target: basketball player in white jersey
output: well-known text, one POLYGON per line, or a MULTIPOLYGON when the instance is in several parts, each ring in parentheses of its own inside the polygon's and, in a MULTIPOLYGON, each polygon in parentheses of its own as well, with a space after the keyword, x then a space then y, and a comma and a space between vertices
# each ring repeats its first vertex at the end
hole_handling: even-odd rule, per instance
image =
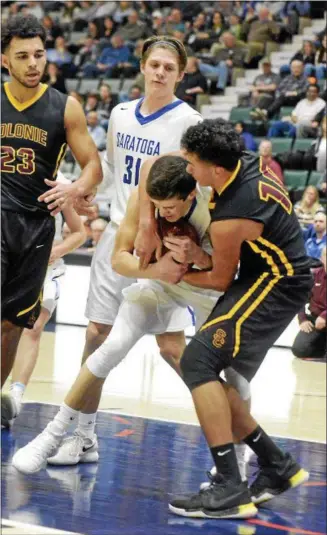
MULTIPOLYGON (((108 135, 107 149, 104 164, 104 171, 110 183, 113 183, 113 198, 111 204, 111 220, 102 237, 92 260, 90 283, 85 316, 90 320, 86 332, 86 340, 83 355, 83 361, 102 344, 108 335, 116 317, 122 298, 123 289, 133 283, 132 279, 120 275, 113 271, 109 259, 113 250, 116 232, 125 214, 127 203, 131 193, 138 184, 140 171, 142 163, 151 157, 172 151, 179 150, 182 134, 188 127, 201 121, 201 115, 184 102, 175 97, 174 92, 176 85, 183 77, 187 57, 183 44, 176 39, 168 37, 151 37, 145 41, 142 52, 141 69, 145 79, 145 98, 117 105, 111 113, 108 135)), ((168 332, 157 336, 157 342, 162 354, 170 354, 174 352, 176 356, 181 355, 185 345, 184 328, 190 324, 190 314, 177 306, 168 332)), ((88 409, 91 414, 93 405, 95 414, 99 399, 90 399, 88 409)))
MULTIPOLYGON (((133 255, 135 238, 138 230, 140 205, 137 191, 133 192, 129 200, 126 214, 118 230, 112 261, 115 270, 127 277, 146 279, 135 283, 123 290, 124 299, 121 305, 112 329, 106 341, 88 358, 56 417, 38 437, 15 455, 12 464, 19 470, 25 473, 33 473, 39 470, 48 459, 49 464, 69 465, 81 462, 96 462, 99 456, 97 438, 94 432, 94 420, 90 414, 84 422, 83 429, 63 441, 66 431, 81 410, 87 414, 87 400, 94 397, 98 399, 105 379, 111 370, 124 359, 128 352, 143 335, 164 333, 168 330, 177 305, 182 307, 193 306, 197 320, 197 329, 204 322, 221 294, 217 292, 198 289, 183 282, 176 284, 187 270, 190 263, 201 269, 206 269, 211 267, 210 243, 204 239, 210 222, 208 203, 211 191, 206 188, 196 189, 196 182, 186 171, 187 162, 183 158, 176 156, 163 156, 154 163, 149 174, 147 192, 157 207, 157 217, 165 219, 171 222, 183 220, 191 224, 199 237, 201 246, 197 245, 189 239, 185 238, 188 246, 182 251, 175 253, 169 252, 146 269, 140 269, 138 259, 133 255)), ((168 361, 180 375, 178 358, 168 361)))
MULTIPOLYGON (((44 284, 43 291, 41 310, 40 314, 32 329, 24 329, 19 343, 11 376, 10 401, 14 408, 12 412, 17 417, 21 409, 22 398, 36 364, 38 357, 41 335, 45 326, 54 312, 60 293, 60 284, 62 275, 65 273, 65 266, 62 257, 76 249, 86 241, 86 234, 82 220, 71 205, 67 205, 63 208, 62 215, 60 213, 55 216, 55 234, 48 268, 44 284), (63 216, 67 224, 70 233, 64 240, 62 239, 63 216)), ((70 184, 69 180, 65 178, 61 172, 58 172, 56 181, 63 184, 70 184)), ((6 417, 6 411, 2 411, 2 417, 1 424, 7 427, 10 422, 6 417)))

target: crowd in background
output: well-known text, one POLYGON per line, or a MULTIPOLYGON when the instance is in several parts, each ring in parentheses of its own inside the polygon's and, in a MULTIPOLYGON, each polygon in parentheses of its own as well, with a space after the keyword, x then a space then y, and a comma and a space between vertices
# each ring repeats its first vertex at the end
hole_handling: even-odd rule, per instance
MULTIPOLYGON (((45 81, 53 87, 78 99, 84 108, 89 131, 100 153, 106 149, 106 135, 112 109, 117 103, 140 98, 145 87, 140 71, 140 57, 144 40, 152 34, 166 34, 179 38, 184 44, 189 56, 184 77, 175 94, 194 107, 198 107, 198 96, 202 94, 223 95, 227 85, 233 84, 233 74, 240 68, 261 68, 261 73, 255 77, 247 95, 243 95, 240 104, 250 106, 252 124, 244 121, 234 121, 236 131, 241 135, 245 149, 260 152, 264 166, 270 166, 283 183, 285 169, 305 169, 321 173, 320 179, 305 190, 295 206, 306 239, 314 239, 323 246, 326 242, 326 224, 322 236, 316 234, 316 214, 322 210, 321 203, 326 191, 326 30, 316 35, 314 41, 304 40, 302 48, 295 53, 288 65, 282 65, 278 73, 272 70, 270 55, 283 43, 291 42, 294 35, 299 32, 300 17, 314 18, 324 17, 324 3, 304 1, 204 1, 200 2, 132 1, 65 1, 23 1, 9 2, 3 1, 2 16, 4 20, 19 12, 32 13, 41 19, 47 32, 46 44, 48 60, 45 81), (273 139, 280 138, 313 139, 305 150, 274 150, 273 139), (83 93, 77 90, 82 80, 94 80, 94 89, 83 93), (289 115, 280 117, 280 111, 284 105, 292 107, 289 115), (261 135, 259 140, 251 127, 259 124, 261 135), (67 86, 74 80, 78 82, 73 90, 67 86), (118 83, 115 92, 111 86, 116 79, 118 83), (130 82, 125 91, 124 79, 130 82)), ((109 217, 107 213, 85 222, 89 237, 84 248, 92 252, 109 217)), ((307 252, 318 259, 320 249, 310 245, 307 252)), ((64 164, 75 164, 73 155, 67 151, 64 164)))

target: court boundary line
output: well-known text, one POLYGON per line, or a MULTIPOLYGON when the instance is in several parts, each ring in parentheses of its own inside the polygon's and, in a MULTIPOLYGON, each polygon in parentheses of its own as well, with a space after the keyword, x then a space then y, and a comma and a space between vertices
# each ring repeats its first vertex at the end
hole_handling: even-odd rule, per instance
POLYGON ((34 530, 35 535, 38 531, 40 535, 82 535, 81 533, 68 531, 59 530, 55 528, 52 528, 41 525, 36 525, 20 522, 18 522, 7 519, 1 518, 1 528, 15 528, 19 529, 30 530, 28 529, 34 530))
MULTIPOLYGON (((200 427, 200 425, 195 423, 189 422, 179 421, 162 418, 157 418, 150 416, 141 416, 126 412, 115 412, 118 410, 111 411, 111 409, 99 409, 97 412, 105 413, 120 416, 124 416, 137 418, 146 420, 159 421, 169 423, 179 424, 191 426, 200 427)), ((327 445, 327 443, 324 441, 313 439, 306 439, 298 437, 284 436, 277 434, 273 433, 271 436, 282 439, 288 439, 308 442, 327 445)), ((24 401, 25 404, 35 403, 39 404, 52 405, 60 407, 61 403, 42 402, 33 400, 24 401)))

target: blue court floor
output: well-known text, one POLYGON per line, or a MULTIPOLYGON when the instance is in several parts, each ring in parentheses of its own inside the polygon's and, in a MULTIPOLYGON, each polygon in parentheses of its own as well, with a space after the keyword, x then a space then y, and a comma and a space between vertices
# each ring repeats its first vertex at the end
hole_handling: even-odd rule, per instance
MULTIPOLYGON (((259 517, 246 521, 189 520, 169 514, 167 504, 170 496, 196 490, 211 466, 211 458, 201 431, 198 426, 124 416, 101 412, 98 418, 97 430, 100 449, 100 462, 96 464, 86 464, 68 468, 50 467, 33 476, 23 476, 11 467, 10 461, 14 452, 35 437, 46 425, 59 409, 55 406, 38 403, 26 403, 12 430, 2 432, 2 518, 89 535, 169 535, 216 534, 265 535, 280 534, 319 535, 326 534, 326 444, 287 439, 277 439, 279 446, 289 450, 311 474, 310 482, 273 500, 266 507, 261 507, 259 517)), ((250 476, 256 468, 254 464, 250 463, 250 476)))

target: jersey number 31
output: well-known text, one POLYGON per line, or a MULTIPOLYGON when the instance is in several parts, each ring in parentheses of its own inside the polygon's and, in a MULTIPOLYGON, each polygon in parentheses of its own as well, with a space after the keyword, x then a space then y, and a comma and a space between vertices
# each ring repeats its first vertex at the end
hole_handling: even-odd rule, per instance
POLYGON ((132 184, 136 186, 138 186, 140 169, 142 161, 141 158, 135 158, 134 160, 134 156, 126 155, 125 160, 126 171, 124 174, 123 179, 123 183, 128 184, 132 184))

